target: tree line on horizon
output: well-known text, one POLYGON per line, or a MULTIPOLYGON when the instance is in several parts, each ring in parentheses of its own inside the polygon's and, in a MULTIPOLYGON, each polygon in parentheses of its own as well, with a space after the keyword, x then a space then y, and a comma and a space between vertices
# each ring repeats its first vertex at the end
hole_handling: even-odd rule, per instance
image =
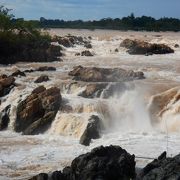
POLYGON ((105 29, 122 30, 127 31, 125 30, 145 31, 180 31, 180 19, 174 18, 169 18, 165 17, 158 19, 148 16, 135 17, 133 13, 129 16, 121 18, 116 18, 114 19, 110 18, 106 18, 99 20, 85 21, 81 20, 67 21, 56 19, 47 19, 43 17, 41 17, 39 21, 35 22, 38 23, 41 28, 64 28, 85 29, 92 29, 90 30, 99 29, 105 29))

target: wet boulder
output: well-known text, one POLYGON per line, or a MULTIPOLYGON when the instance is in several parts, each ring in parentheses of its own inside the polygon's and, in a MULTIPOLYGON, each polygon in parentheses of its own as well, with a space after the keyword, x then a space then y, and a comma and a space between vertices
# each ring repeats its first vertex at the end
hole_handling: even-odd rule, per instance
POLYGON ((151 54, 149 53, 154 54, 163 54, 174 53, 174 50, 168 46, 164 44, 149 43, 144 41, 136 40, 125 39, 120 45, 122 47, 124 47, 128 49, 127 51, 129 54, 136 55, 142 55, 151 54))
POLYGON ((103 91, 107 86, 109 84, 105 83, 98 83, 94 84, 89 84, 87 85, 85 90, 78 95, 81 96, 85 98, 95 98, 100 97, 103 91))
POLYGON ((96 139, 100 138, 100 131, 102 130, 103 124, 102 126, 102 121, 98 116, 94 115, 92 115, 88 121, 87 127, 86 128, 80 139, 80 144, 87 146, 89 146, 89 145, 91 141, 91 139, 96 139))
POLYGON ((106 180, 120 180, 131 179, 135 177, 135 156, 128 153, 125 150, 118 146, 111 146, 105 147, 101 146, 94 149, 89 153, 84 154, 74 159, 71 165, 71 178, 76 177, 75 179, 80 180, 90 179, 91 180, 97 179, 106 180))
POLYGON ((175 48, 179 48, 180 47, 179 44, 175 44, 174 46, 175 48))
POLYGON ((152 180, 156 179, 161 180, 176 180, 180 179, 180 154, 174 157, 166 157, 166 152, 164 152, 158 157, 159 158, 154 160, 146 166, 141 170, 137 177, 137 180, 152 180))
POLYGON ((39 88, 34 89, 30 95, 24 100, 19 103, 17 107, 15 126, 15 131, 19 132, 23 132, 23 134, 37 134, 42 133, 47 130, 47 129, 54 119, 58 110, 59 110, 61 101, 62 100, 61 96, 60 91, 58 88, 54 87, 47 89, 42 86, 37 87, 39 88))
POLYGON ((58 36, 54 36, 53 39, 54 42, 57 42, 61 45, 67 48, 72 47, 76 44, 80 45, 84 44, 84 41, 82 37, 80 36, 75 36, 69 35, 67 36, 62 37, 58 36))
POLYGON ((1 76, 0 79, 0 97, 7 95, 15 85, 14 82, 15 84, 15 78, 11 76, 8 77, 4 75, 5 76, 1 76))
POLYGON ((35 71, 34 69, 27 69, 22 72, 26 73, 31 73, 35 71))
POLYGON ((23 72, 19 70, 15 70, 17 71, 13 72, 11 76, 16 76, 14 77, 21 76, 25 76, 27 75, 23 72))
POLYGON ((89 43, 87 43, 83 46, 87 48, 87 49, 91 49, 92 47, 93 46, 89 43))
POLYGON ((50 80, 48 76, 46 75, 42 75, 39 77, 33 82, 38 83, 46 82, 50 80))
POLYGON ((68 72, 70 76, 74 76, 73 80, 78 80, 89 82, 116 82, 129 81, 137 79, 144 79, 144 73, 140 71, 138 72, 136 72, 129 70, 128 71, 120 68, 103 68, 91 67, 75 66, 72 71, 68 72))
POLYGON ((56 71, 56 68, 55 67, 47 66, 42 66, 38 68, 37 67, 36 71, 56 71))
POLYGON ((125 150, 118 146, 114 146, 110 145, 112 146, 105 146, 107 147, 102 146, 95 148, 89 152, 85 154, 83 154, 74 159, 69 167, 65 167, 62 172, 60 171, 56 171, 50 174, 46 174, 42 173, 30 179, 31 180, 129 180, 135 178, 135 156, 130 154, 125 150))
POLYGON ((82 54, 78 53, 75 53, 75 56, 80 56, 82 54))
POLYGON ((81 52, 81 56, 93 56, 93 55, 90 51, 86 50, 81 52))
POLYGON ((2 112, 0 112, 0 130, 3 130, 7 128, 10 120, 9 117, 9 116, 11 105, 8 105, 8 106, 4 108, 2 112))
POLYGON ((117 48, 113 51, 118 52, 119 52, 118 48, 117 48))

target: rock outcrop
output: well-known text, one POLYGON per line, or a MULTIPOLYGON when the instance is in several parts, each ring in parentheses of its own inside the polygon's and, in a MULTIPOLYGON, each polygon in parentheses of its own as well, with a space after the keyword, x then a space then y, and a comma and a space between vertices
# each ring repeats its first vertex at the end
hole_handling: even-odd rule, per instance
MULTIPOLYGON (((151 117, 153 123, 157 123, 160 118, 162 121, 166 114, 170 114, 172 119, 173 116, 178 115, 180 112, 180 104, 179 106, 180 98, 180 86, 176 87, 161 93, 153 96, 151 98, 149 106, 149 113, 151 117)), ((171 124, 171 125, 173 129, 173 125, 174 126, 175 129, 179 127, 175 127, 172 122, 174 120, 170 120, 172 121, 169 125, 169 129, 171 124)), ((175 121, 174 123, 176 124, 177 122, 175 121)))
POLYGON ((15 70, 17 71, 13 72, 11 76, 16 76, 14 77, 21 76, 25 76, 27 75, 23 72, 19 70, 15 70))
POLYGON ((40 174, 30 179, 32 180, 40 180, 38 179, 45 180, 98 180, 129 180, 135 178, 135 157, 134 155, 130 155, 127 151, 118 146, 109 146, 105 147, 101 146, 92 150, 91 152, 81 155, 73 160, 70 167, 68 167, 64 168, 62 172, 58 171, 56 171, 53 173, 49 175, 45 174, 40 174))
POLYGON ((102 128, 102 121, 98 116, 92 115, 88 121, 87 127, 86 128, 80 139, 80 144, 87 146, 89 146, 89 145, 91 141, 91 139, 96 139, 100 138, 100 132, 102 128))
POLYGON ((176 180, 180 179, 180 154, 172 158, 167 158, 166 156, 166 152, 164 152, 156 159, 150 163, 144 168, 142 170, 137 177, 137 180, 156 180, 154 179, 161 180, 176 180))
POLYGON ((6 75, 1 75, 0 78, 0 97, 7 95, 15 85, 14 82, 15 84, 15 78, 11 76, 7 77, 6 75))
POLYGON ((81 96, 85 98, 95 98, 100 97, 103 91, 107 86, 109 84, 105 83, 98 83, 94 84, 89 84, 87 85, 85 90, 78 95, 81 96))
POLYGON ((84 41, 82 37, 80 36, 75 36, 69 35, 64 37, 56 36, 53 37, 53 41, 57 42, 61 45, 67 48, 72 47, 76 44, 79 45, 83 45, 84 43, 84 41))
POLYGON ((59 110, 60 104, 62 99, 61 96, 60 91, 58 88, 54 87, 47 89, 43 86, 39 86, 38 88, 34 89, 30 95, 24 100, 19 103, 17 107, 17 117, 15 123, 15 131, 20 132, 24 132, 22 133, 26 135, 29 134, 33 134, 31 135, 42 133, 47 130, 47 129, 54 119, 58 110, 59 110))
POLYGON ((152 44, 144 41, 136 40, 125 39, 120 45, 122 47, 124 47, 128 49, 127 51, 129 54, 136 55, 136 54, 138 55, 142 55, 159 54, 163 54, 174 53, 174 50, 168 46, 164 44, 156 44, 154 43, 152 44))
POLYGON ((128 88, 126 87, 125 83, 121 82, 116 82, 112 83, 92 83, 87 85, 84 91, 83 91, 78 95, 85 98, 100 98, 98 97, 104 98, 108 98, 114 95, 114 94, 118 94, 125 90, 126 89, 128 88))
POLYGON ((47 66, 42 66, 38 68, 34 71, 56 71, 56 68, 55 67, 47 66))
POLYGON ((143 72, 139 72, 129 71, 119 68, 113 68, 115 69, 107 68, 103 68, 89 67, 75 66, 72 71, 68 72, 70 76, 74 76, 73 80, 79 80, 89 82, 117 82, 128 81, 138 79, 143 79, 144 77, 144 76, 143 72))
POLYGON ((92 47, 93 46, 89 43, 87 43, 83 46, 87 48, 87 49, 91 49, 92 47))
POLYGON ((86 50, 81 52, 81 56, 93 56, 93 55, 90 51, 86 50))
POLYGON ((39 77, 33 82, 38 83, 46 82, 50 80, 48 76, 46 75, 42 75, 39 77))

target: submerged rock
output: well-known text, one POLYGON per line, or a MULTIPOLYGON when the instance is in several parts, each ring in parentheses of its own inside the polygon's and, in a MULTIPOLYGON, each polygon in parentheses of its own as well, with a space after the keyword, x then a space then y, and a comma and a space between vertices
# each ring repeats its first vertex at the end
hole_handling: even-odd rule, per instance
POLYGON ((79 80, 89 82, 117 82, 128 81, 138 79, 143 79, 144 77, 144 73, 142 72, 127 71, 123 69, 119 68, 103 68, 89 67, 75 66, 72 71, 68 72, 70 76, 74 76, 73 80, 79 80))
POLYGON ((145 167, 143 168, 137 177, 137 180, 156 180, 154 179, 161 180, 176 180, 180 179, 180 154, 172 158, 167 158, 166 155, 166 151, 159 156, 159 157, 150 163, 145 167))
POLYGON ((48 76, 46 75, 42 75, 39 77, 33 82, 38 83, 46 82, 50 80, 48 76))
POLYGON ((139 55, 137 54, 141 55, 152 54, 163 54, 174 53, 174 50, 168 46, 164 44, 156 44, 154 43, 152 44, 144 41, 136 40, 125 39, 120 45, 122 47, 124 47, 128 49, 127 53, 128 52, 130 54, 139 55))
POLYGON ((91 141, 91 139, 96 139, 100 138, 100 132, 102 128, 102 121, 98 116, 92 115, 88 121, 87 127, 86 128, 80 139, 80 144, 87 146, 89 146, 89 145, 91 141))
POLYGON ((58 88, 54 87, 47 89, 42 86, 38 87, 39 88, 34 89, 32 93, 24 100, 19 103, 17 107, 17 115, 15 123, 15 131, 19 132, 23 132, 23 134, 36 134, 41 133, 47 130, 47 129, 54 119, 56 114, 59 109, 61 101, 61 96, 60 91, 58 88))
MULTIPOLYGON (((68 167, 64 168, 62 172, 56 171, 51 175, 47 176, 41 174, 42 180, 57 180, 55 179, 62 180, 115 180, 129 180, 135 178, 135 156, 130 154, 125 150, 118 146, 109 146, 105 147, 101 146, 92 150, 91 152, 81 155, 73 160, 70 167, 68 167)), ((39 175, 32 178, 30 179, 32 180, 39 180, 40 175, 39 175)))

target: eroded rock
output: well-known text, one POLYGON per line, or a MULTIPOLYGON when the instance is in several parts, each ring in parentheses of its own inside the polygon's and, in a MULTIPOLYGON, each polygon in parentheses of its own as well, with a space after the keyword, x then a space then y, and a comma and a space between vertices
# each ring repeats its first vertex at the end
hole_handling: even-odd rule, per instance
POLYGON ((13 72, 11 76, 17 76, 15 77, 20 76, 25 76, 27 75, 23 72, 19 70, 16 70, 14 73, 13 72))
POLYGON ((155 180, 153 179, 162 180, 176 180, 180 179, 180 154, 172 158, 167 158, 166 156, 166 152, 164 152, 156 159, 150 163, 145 167, 142 170, 137 177, 137 180, 155 180))
POLYGON ((112 68, 114 69, 108 68, 103 68, 89 67, 75 66, 72 71, 68 72, 70 76, 74 76, 73 80, 79 80, 89 82, 115 82, 128 81, 138 79, 142 79, 144 78, 144 74, 143 72, 139 72, 129 71, 119 68, 112 68))
POLYGON ((93 56, 93 55, 90 51, 86 50, 81 52, 81 56, 93 56))
POLYGON ((38 83, 46 82, 50 80, 48 76, 46 75, 42 75, 39 77, 33 82, 38 83))
MULTIPOLYGON (((118 146, 111 146, 113 145, 105 147, 101 146, 94 149, 91 152, 81 155, 73 160, 70 167, 68 167, 64 168, 62 172, 56 171, 55 172, 54 176, 49 177, 44 175, 40 176, 46 178, 40 180, 55 180, 55 176, 58 180, 109 180, 129 180, 135 178, 135 156, 130 154, 125 150, 118 146)), ((38 180, 39 175, 31 179, 32 180, 38 180)))
POLYGON ((19 103, 17 107, 17 117, 15 123, 15 131, 19 132, 23 132, 23 134, 36 134, 41 133, 47 130, 47 129, 54 119, 56 114, 59 109, 62 98, 61 97, 60 91, 58 88, 54 87, 47 89, 42 86, 40 86, 32 91, 32 93, 24 100, 19 103))
POLYGON ((96 139, 100 138, 100 131, 102 130, 103 124, 102 126, 102 121, 98 116, 94 115, 92 115, 88 121, 87 127, 86 128, 80 139, 80 144, 87 146, 89 146, 89 145, 91 141, 91 139, 96 139))
POLYGON ((153 54, 163 54, 174 53, 174 50, 168 46, 164 44, 160 44, 150 43, 144 41, 136 40, 125 39, 120 45, 122 47, 124 47, 128 49, 127 53, 128 52, 130 54, 139 55, 137 54, 141 55, 145 55, 150 53, 153 54))
POLYGON ((47 66, 42 66, 38 68, 37 67, 36 71, 56 71, 56 68, 55 67, 47 66))

